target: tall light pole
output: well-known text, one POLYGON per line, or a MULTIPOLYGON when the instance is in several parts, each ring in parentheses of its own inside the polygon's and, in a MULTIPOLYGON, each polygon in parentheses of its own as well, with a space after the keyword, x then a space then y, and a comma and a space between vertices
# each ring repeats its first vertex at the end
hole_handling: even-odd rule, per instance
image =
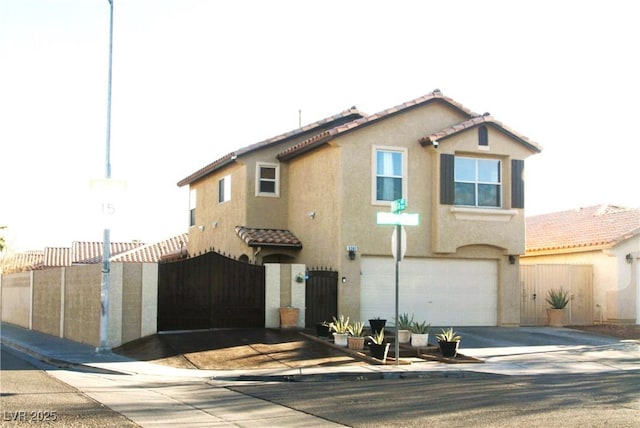
MULTIPOLYGON (((109 297, 110 275, 110 230, 107 225, 103 232, 102 280, 101 282, 100 307, 100 341, 99 345, 95 350, 99 353, 105 353, 110 351, 108 332, 109 322, 109 297)), ((109 36, 108 63, 107 117, 106 129, 105 178, 107 180, 111 179, 110 143, 111 133, 111 103, 112 81, 112 62, 113 40, 113 0, 108 0, 110 7, 109 36)))

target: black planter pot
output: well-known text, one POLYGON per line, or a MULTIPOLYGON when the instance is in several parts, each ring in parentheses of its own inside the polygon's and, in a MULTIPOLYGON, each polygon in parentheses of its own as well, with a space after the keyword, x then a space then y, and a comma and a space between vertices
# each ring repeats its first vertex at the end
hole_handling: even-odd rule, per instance
POLYGON ((329 325, 324 324, 320 323, 316 323, 316 328, 317 336, 320 337, 326 338, 330 337, 330 329, 329 325))
POLYGON ((382 361, 385 361, 387 356, 390 345, 390 343, 379 344, 371 343, 370 342, 369 346, 371 357, 375 358, 382 361))
POLYGON ((369 322, 372 331, 372 335, 377 335, 380 331, 384 330, 386 324, 386 320, 384 319, 370 319, 369 322))
POLYGON ((441 353, 443 357, 453 358, 456 356, 458 348, 459 343, 458 341, 454 342, 450 342, 438 341, 441 353))

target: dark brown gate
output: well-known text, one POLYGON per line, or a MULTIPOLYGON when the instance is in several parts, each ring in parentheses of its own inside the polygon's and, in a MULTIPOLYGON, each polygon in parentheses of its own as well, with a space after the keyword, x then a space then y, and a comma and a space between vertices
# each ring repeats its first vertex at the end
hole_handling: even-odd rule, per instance
POLYGON ((215 252, 211 252, 195 257, 178 261, 159 264, 158 281, 158 331, 184 330, 239 327, 264 327, 265 287, 264 267, 250 264, 231 259, 215 252))
POLYGON ((308 278, 306 282, 306 294, 305 299, 306 307, 305 326, 308 328, 314 328, 315 324, 324 321, 331 321, 333 316, 337 316, 337 308, 338 272, 327 270, 310 270, 308 273, 308 278))

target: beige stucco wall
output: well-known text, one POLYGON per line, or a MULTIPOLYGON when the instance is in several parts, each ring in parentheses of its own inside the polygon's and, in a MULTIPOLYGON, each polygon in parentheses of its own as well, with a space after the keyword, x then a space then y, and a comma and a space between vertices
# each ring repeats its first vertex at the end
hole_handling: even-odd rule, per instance
POLYGON ((61 267, 33 272, 34 276, 33 287, 33 320, 32 329, 56 336, 61 336, 61 308, 65 269, 61 267))
POLYGON ((293 264, 265 263, 265 327, 270 328, 277 328, 280 326, 279 309, 282 307, 295 307, 299 309, 299 314, 297 324, 297 328, 304 328, 305 324, 305 308, 306 302, 305 297, 305 282, 296 282, 296 277, 305 273, 306 266, 302 264, 293 264))
POLYGON ((1 312, 2 321, 17 325, 25 328, 29 328, 31 324, 31 286, 32 272, 23 272, 7 275, 2 275, 1 290, 2 299, 1 304, 2 314, 1 312))
MULTIPOLYGON (((102 280, 102 264, 75 266, 3 275, 0 282, 2 297, 2 321, 98 347, 100 336, 100 292, 102 280)), ((110 347, 116 347, 128 341, 156 333, 157 321, 157 264, 134 264, 112 263, 110 267, 109 296, 108 339, 110 347)))
POLYGON ((630 282, 632 277, 631 265, 627 264, 625 260, 625 247, 620 247, 616 251, 600 250, 544 255, 528 255, 521 257, 521 264, 588 264, 593 266, 593 322, 614 322, 622 320, 628 321, 635 318, 635 290, 630 282))
POLYGON ((67 269, 66 278, 67 283, 65 287, 64 336, 71 340, 96 346, 99 344, 100 310, 101 264, 83 266, 77 266, 67 269))

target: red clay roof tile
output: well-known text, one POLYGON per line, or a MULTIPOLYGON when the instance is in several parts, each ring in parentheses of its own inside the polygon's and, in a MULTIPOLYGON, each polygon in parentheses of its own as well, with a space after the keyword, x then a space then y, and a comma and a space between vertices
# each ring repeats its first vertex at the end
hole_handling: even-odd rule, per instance
POLYGON ((264 247, 287 247, 300 249, 302 248, 302 244, 296 236, 288 230, 280 229, 271 229, 251 228, 238 226, 234 229, 238 235, 248 246, 253 247, 263 246, 264 247))
POLYGON ((603 248, 610 248, 627 239, 640 233, 640 208, 629 208, 606 205, 599 205, 590 207, 534 216, 526 218, 526 249, 527 253, 580 248, 584 249, 596 247, 603 248))

